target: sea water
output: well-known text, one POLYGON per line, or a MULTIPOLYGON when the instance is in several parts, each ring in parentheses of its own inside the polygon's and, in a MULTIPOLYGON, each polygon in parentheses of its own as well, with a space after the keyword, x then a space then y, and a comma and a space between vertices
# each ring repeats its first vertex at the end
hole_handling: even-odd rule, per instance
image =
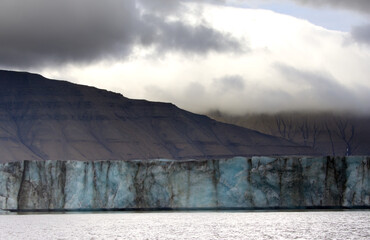
POLYGON ((370 239, 370 211, 296 211, 252 212, 229 212, 134 212, 114 213, 52 214, 0 215, 0 239, 105 239, 230 239, 370 239))

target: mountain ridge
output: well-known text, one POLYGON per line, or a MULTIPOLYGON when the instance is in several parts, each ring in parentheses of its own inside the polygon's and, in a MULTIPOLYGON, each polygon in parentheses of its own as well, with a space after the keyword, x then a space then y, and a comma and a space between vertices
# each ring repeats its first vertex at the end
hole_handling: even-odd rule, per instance
POLYGON ((0 70, 0 152, 3 157, 0 161, 39 160, 121 160, 167 158, 175 159, 196 158, 215 158, 235 156, 272 155, 314 155, 312 149, 280 138, 261 133, 257 131, 218 122, 206 116, 192 113, 181 109, 171 103, 152 102, 145 100, 136 100, 127 98, 120 94, 88 86, 80 85, 61 80, 50 80, 38 74, 0 70))

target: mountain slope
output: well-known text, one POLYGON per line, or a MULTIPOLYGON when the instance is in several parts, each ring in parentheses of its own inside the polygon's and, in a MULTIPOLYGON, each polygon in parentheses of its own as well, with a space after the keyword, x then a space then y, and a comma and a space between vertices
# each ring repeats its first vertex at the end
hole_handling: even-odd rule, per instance
POLYGON ((257 155, 292 155, 313 154, 312 150, 290 142, 281 138, 274 137, 251 130, 215 121, 205 116, 195 114, 182 110, 171 104, 128 99, 119 94, 67 82, 47 79, 39 75, 20 72, 0 71, 0 147, 1 161, 14 161, 27 159, 36 160, 56 159, 63 160, 143 159, 162 158, 201 158, 222 157, 240 155, 246 156, 257 155))
POLYGON ((337 155, 341 156, 348 155, 370 155, 370 116, 365 114, 347 113, 321 112, 287 112, 271 114, 249 114, 238 116, 234 116, 219 112, 211 112, 206 114, 217 121, 233 124, 265 133, 271 135, 284 138, 299 144, 313 147, 318 154, 325 155, 337 155))

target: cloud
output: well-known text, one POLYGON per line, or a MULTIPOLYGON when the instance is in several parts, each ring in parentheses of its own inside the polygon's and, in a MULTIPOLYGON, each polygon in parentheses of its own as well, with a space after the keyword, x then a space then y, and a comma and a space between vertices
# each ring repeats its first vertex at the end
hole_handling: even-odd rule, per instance
POLYGON ((202 3, 221 4, 225 4, 225 0, 135 0, 139 3, 146 9, 149 10, 159 13, 163 14, 164 13, 172 13, 175 11, 181 14, 181 11, 184 10, 183 5, 183 3, 187 3, 191 2, 202 3))
POLYGON ((370 24, 367 25, 357 26, 353 28, 351 32, 352 36, 356 41, 361 43, 370 44, 370 24))
MULTIPOLYGON (((370 49, 357 44, 346 44, 349 34, 338 31, 330 31, 304 20, 266 10, 207 5, 202 11, 202 21, 189 22, 180 22, 175 18, 162 18, 156 14, 138 15, 140 19, 148 18, 143 28, 148 35, 137 34, 148 48, 155 47, 158 55, 162 50, 171 52, 164 58, 148 58, 146 54, 136 56, 128 61, 119 61, 114 64, 101 62, 92 64, 87 67, 71 66, 45 69, 43 73, 48 77, 60 79, 71 79, 66 74, 73 76, 81 84, 86 84, 117 91, 130 98, 143 98, 154 101, 172 102, 182 108, 199 113, 218 109, 225 112, 236 114, 244 114, 250 112, 264 113, 293 110, 349 110, 370 113, 370 83, 368 79, 370 72, 368 65, 370 58, 370 49), (230 54, 224 51, 236 51, 232 36, 246 41, 250 51, 239 54, 230 54), (220 33, 228 39, 224 45, 225 38, 216 37, 217 41, 202 38, 204 42, 197 43, 194 36, 202 36, 205 31, 207 36, 220 33), (198 47, 203 45, 213 46, 204 52, 198 47), (193 58, 188 54, 204 54, 193 58)), ((194 9, 198 4, 186 4, 190 8, 194 9)), ((196 12, 191 11, 185 14, 198 16, 196 12)), ((177 9, 183 8, 177 5, 177 9)))
POLYGON ((291 0, 300 4, 318 7, 332 7, 350 10, 354 10, 363 13, 370 14, 370 1, 368 0, 291 0))
POLYGON ((169 51, 176 51, 189 52, 193 54, 205 54, 211 51, 237 51, 240 46, 237 40, 228 35, 213 29, 205 23, 196 25, 192 25, 184 21, 181 17, 181 13, 184 9, 180 1, 150 0, 109 0, 105 1, 93 0, 69 0, 59 1, 37 0, 18 1, 4 0, 1 5, 0 12, 0 65, 11 67, 29 67, 41 65, 46 66, 68 63, 88 63, 104 59, 124 59, 131 54, 134 47, 152 47, 159 48, 161 53, 169 51), (176 15, 177 19, 173 21, 168 21, 169 14, 176 15))
POLYGON ((152 15, 144 16, 145 22, 148 22, 148 32, 152 31, 149 37, 150 38, 149 43, 156 46, 159 53, 162 54, 167 51, 181 51, 186 54, 190 53, 193 54, 205 54, 210 51, 225 52, 241 52, 243 48, 241 44, 230 35, 215 30, 205 24, 200 24, 195 26, 191 26, 178 21, 163 21, 162 19, 152 15))
POLYGON ((181 2, 184 2, 180 0, 170 0, 172 1, 164 0, 139 0, 138 2, 145 8, 148 10, 154 11, 155 12, 166 13, 170 13, 181 8, 181 2))
POLYGON ((292 103, 294 103, 294 97, 283 89, 277 89, 270 87, 261 85, 252 80, 247 80, 237 75, 228 75, 215 79, 209 83, 192 82, 188 83, 183 83, 181 87, 171 86, 150 86, 147 90, 146 94, 149 98, 169 101, 175 103, 181 107, 199 113, 206 113, 210 111, 219 110, 228 114, 241 115, 250 112, 262 113, 269 112, 275 112, 290 109, 295 109, 292 103))
POLYGON ((269 86, 269 84, 262 84, 254 79, 246 79, 238 75, 228 75, 215 79, 208 83, 204 82, 196 82, 182 83, 180 87, 176 86, 151 86, 146 89, 146 96, 152 99, 173 102, 186 109, 200 113, 206 113, 210 111, 218 110, 229 114, 240 115, 247 113, 274 113, 284 111, 348 111, 368 114, 370 109, 367 103, 370 101, 369 88, 355 84, 351 86, 345 86, 332 76, 324 71, 303 70, 295 67, 280 63, 275 63, 270 71, 276 70, 275 77, 281 86, 269 86))
POLYGON ((213 85, 217 90, 220 94, 225 93, 231 91, 243 91, 245 87, 244 81, 246 81, 239 75, 228 75, 221 78, 215 79, 213 81, 213 85))
POLYGON ((294 93, 294 102, 292 106, 307 109, 311 108, 316 109, 325 110, 329 109, 334 110, 353 110, 355 111, 362 110, 358 108, 367 108, 363 104, 364 99, 360 98, 364 96, 356 96, 356 92, 341 84, 329 74, 322 72, 317 72, 301 70, 294 67, 278 63, 274 66, 278 71, 282 73, 284 78, 297 90, 294 93))
POLYGON ((202 83, 196 82, 190 82, 184 90, 184 94, 183 95, 190 99, 204 98, 206 96, 206 92, 205 88, 202 83))

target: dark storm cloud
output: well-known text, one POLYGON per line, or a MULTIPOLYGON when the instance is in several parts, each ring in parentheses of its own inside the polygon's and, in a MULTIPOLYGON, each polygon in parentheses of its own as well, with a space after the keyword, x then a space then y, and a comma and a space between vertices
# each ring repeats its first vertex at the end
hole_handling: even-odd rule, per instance
POLYGON ((357 26, 353 28, 351 33, 353 37, 356 41, 361 43, 370 44, 370 24, 366 25, 360 26, 357 26))
POLYGON ((363 13, 370 14, 370 1, 368 0, 291 0, 301 4, 314 6, 321 7, 332 7, 345 9, 358 11, 363 13))
POLYGON ((238 42, 234 39, 205 25, 191 26, 179 21, 171 22, 165 21, 165 16, 170 13, 180 15, 182 10, 180 1, 156 0, 108 0, 104 1, 94 0, 82 0, 78 1, 72 0, 55 1, 41 0, 2 0, 0 11, 0 65, 14 67, 24 67, 65 63, 84 63, 104 58, 125 58, 136 44, 147 46, 155 46, 163 52, 170 51, 178 51, 202 54, 212 51, 235 51, 239 46, 238 42))
POLYGON ((113 0, 103 1, 76 1, 72 0, 60 1, 35 0, 21 1, 6 1, 2 5, 0 9, 0 63, 7 65, 24 66, 37 64, 50 61, 62 62, 71 60, 74 61, 88 60, 119 48, 127 49, 119 43, 130 45, 134 41, 135 31, 135 25, 139 20, 139 16, 137 11, 133 11, 135 7, 134 3, 129 1, 117 1, 113 0))
POLYGON ((149 43, 156 45, 160 54, 168 50, 172 50, 175 51, 179 49, 184 50, 184 53, 197 54, 204 54, 210 51, 224 52, 227 51, 241 51, 242 47, 239 42, 228 35, 217 31, 206 25, 189 26, 178 21, 172 22, 166 22, 156 16, 151 15, 144 17, 146 23, 147 22, 148 31, 153 30, 149 37, 149 43))

